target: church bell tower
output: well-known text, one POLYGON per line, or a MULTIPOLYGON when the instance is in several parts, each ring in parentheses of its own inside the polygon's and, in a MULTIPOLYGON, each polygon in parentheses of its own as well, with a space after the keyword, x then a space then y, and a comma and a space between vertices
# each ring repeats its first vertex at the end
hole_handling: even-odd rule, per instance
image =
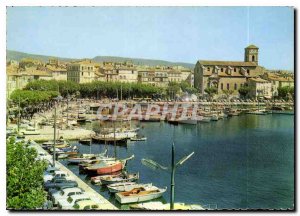
POLYGON ((244 61, 247 62, 255 62, 257 66, 258 64, 258 52, 259 48, 254 45, 249 45, 249 46, 245 48, 245 56, 244 61))

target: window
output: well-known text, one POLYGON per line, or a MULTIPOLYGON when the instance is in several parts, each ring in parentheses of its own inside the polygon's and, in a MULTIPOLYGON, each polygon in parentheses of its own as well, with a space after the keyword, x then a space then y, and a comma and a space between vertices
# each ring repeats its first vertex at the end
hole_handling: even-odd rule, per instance
POLYGON ((221 68, 221 72, 223 72, 223 68, 221 68))
POLYGON ((250 71, 251 70, 247 69, 247 74, 250 75, 250 71))
POLYGON ((210 71, 210 67, 209 68, 208 66, 207 71, 210 71))
POLYGON ((234 68, 234 72, 236 72, 236 68, 234 68))
POLYGON ((234 90, 237 90, 237 84, 235 82, 234 86, 234 90))
POLYGON ((221 90, 223 90, 223 83, 221 83, 221 90))
POLYGON ((252 57, 252 61, 255 61, 255 56, 253 55, 252 57))
POLYGON ((82 71, 82 75, 83 77, 83 73, 82 71))
POLYGON ((229 90, 230 86, 229 82, 228 84, 227 82, 227 90, 229 90))

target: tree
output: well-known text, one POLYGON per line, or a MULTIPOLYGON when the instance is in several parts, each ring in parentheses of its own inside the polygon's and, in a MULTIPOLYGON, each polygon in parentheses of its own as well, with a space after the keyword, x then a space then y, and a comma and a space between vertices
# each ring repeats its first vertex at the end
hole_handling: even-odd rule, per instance
POLYGON ((282 87, 278 87, 278 97, 286 100, 290 98, 291 97, 295 98, 294 97, 294 87, 286 86, 282 87))
POLYGON ((192 85, 188 84, 190 83, 186 81, 182 81, 180 84, 181 90, 184 92, 186 92, 190 94, 193 94, 197 93, 197 89, 193 87, 190 86, 192 85))
POLYGON ((222 90, 223 92, 226 96, 226 97, 228 101, 230 94, 231 96, 234 91, 232 90, 222 90))
POLYGON ((174 98, 176 94, 180 91, 180 84, 179 84, 175 82, 169 82, 167 89, 167 92, 169 96, 170 97, 174 98))
POLYGON ((46 162, 44 161, 36 160, 37 155, 37 151, 33 148, 29 147, 24 141, 20 142, 15 142, 15 138, 9 138, 6 142, 6 162, 7 184, 7 208, 11 209, 20 210, 32 210, 41 207, 45 201, 46 194, 43 189, 43 173, 46 168, 46 162))
POLYGON ((207 87, 204 91, 208 94, 210 99, 212 99, 215 94, 217 94, 218 90, 216 87, 207 87))
POLYGON ((246 98, 248 95, 250 91, 250 87, 248 86, 244 86, 240 87, 238 91, 240 95, 242 98, 246 98))

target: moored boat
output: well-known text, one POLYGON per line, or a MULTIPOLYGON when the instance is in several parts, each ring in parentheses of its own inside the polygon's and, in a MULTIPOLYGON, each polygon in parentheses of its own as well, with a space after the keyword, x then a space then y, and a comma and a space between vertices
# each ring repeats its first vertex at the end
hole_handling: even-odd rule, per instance
POLYGON ((96 183, 103 185, 107 185, 117 183, 131 182, 136 181, 139 179, 139 173, 131 174, 126 174, 122 173, 119 175, 110 175, 100 176, 92 177, 91 180, 93 183, 98 184, 96 183))
POLYGON ((178 120, 178 123, 183 124, 187 124, 196 125, 197 124, 197 120, 195 119, 187 119, 185 120, 178 120))
POLYGON ((165 192, 167 188, 162 189, 155 186, 151 186, 151 187, 144 188, 146 187, 135 188, 129 191, 122 192, 116 193, 116 195, 115 196, 117 201, 122 204, 131 203, 137 203, 152 200, 161 197, 164 192, 165 192))
POLYGON ((131 138, 130 140, 133 141, 146 141, 147 139, 148 138, 144 136, 140 137, 136 136, 138 137, 131 138))
POLYGON ((116 183, 108 185, 107 186, 108 190, 112 193, 116 193, 120 192, 129 191, 135 188, 145 187, 149 187, 152 186, 152 183, 144 184, 138 184, 135 182, 124 182, 122 183, 116 183))

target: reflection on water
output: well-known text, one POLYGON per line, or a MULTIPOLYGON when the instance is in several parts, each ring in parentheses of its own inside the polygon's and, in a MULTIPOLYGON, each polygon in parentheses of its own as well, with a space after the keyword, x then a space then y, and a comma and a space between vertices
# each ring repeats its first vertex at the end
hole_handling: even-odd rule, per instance
MULTIPOLYGON (((175 196, 176 202, 192 203, 205 205, 209 204, 216 205, 219 209, 226 208, 292 208, 294 201, 294 121, 293 116, 275 115, 258 116, 254 115, 244 115, 208 123, 200 123, 196 125, 182 125, 174 126, 163 122, 141 123, 141 133, 147 136, 147 141, 132 142, 126 147, 117 147, 118 157, 124 158, 134 154, 136 159, 129 161, 127 169, 130 172, 140 172, 140 183, 152 183, 159 187, 168 187, 167 191, 159 201, 169 202, 170 184, 170 173, 158 170, 151 170, 141 164, 141 158, 148 158, 167 166, 171 163, 171 143, 175 140, 176 152, 176 161, 195 150, 195 154, 186 163, 176 170, 176 192, 175 196)), ((90 147, 75 143, 79 148, 81 152, 102 152, 105 145, 94 144, 90 147)), ((120 206, 109 193, 107 189, 92 184, 94 189, 118 206, 120 206)), ((114 151, 113 145, 109 145, 109 155, 113 155, 114 151)), ((78 166, 68 166, 72 170, 78 174, 78 166)), ((86 175, 79 175, 82 179, 86 179, 86 175)), ((126 204, 121 209, 129 209, 126 204)), ((91 123, 86 125, 91 128, 91 123)))

